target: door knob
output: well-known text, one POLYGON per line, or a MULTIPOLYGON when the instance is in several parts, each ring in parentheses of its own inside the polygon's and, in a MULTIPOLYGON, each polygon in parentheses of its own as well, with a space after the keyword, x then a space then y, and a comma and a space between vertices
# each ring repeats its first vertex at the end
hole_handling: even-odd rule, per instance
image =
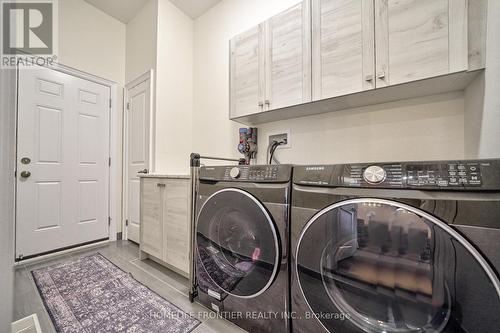
POLYGON ((27 171, 22 171, 21 173, 21 177, 24 178, 29 178, 31 176, 31 172, 27 171))
POLYGON ((26 165, 31 163, 31 159, 27 157, 23 157, 21 160, 21 163, 26 165))
POLYGON ((143 174, 148 174, 148 169, 144 169, 144 170, 138 172, 138 173, 143 174))

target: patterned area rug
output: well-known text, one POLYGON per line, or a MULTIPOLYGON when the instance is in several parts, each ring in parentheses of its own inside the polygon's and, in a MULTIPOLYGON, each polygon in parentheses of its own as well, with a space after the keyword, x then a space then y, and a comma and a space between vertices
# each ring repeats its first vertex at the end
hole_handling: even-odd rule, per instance
POLYGON ((95 254, 72 261, 59 264, 32 271, 33 276, 36 284, 57 331, 61 333, 80 332, 91 333, 106 332, 151 333, 155 332, 170 333, 188 333, 195 329, 201 322, 191 317, 137 281, 130 275, 123 271, 99 254, 95 254))

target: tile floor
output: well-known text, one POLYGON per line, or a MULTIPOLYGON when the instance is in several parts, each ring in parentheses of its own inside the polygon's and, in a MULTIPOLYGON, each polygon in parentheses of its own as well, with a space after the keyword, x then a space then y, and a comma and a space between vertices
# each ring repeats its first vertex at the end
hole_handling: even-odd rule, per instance
MULTIPOLYGON (((40 297, 30 272, 35 269, 98 252, 107 258, 121 269, 132 274, 134 278, 186 312, 207 313, 206 309, 198 304, 191 304, 187 296, 188 286, 187 279, 165 268, 150 260, 140 261, 138 257, 139 251, 136 244, 126 241, 117 241, 79 251, 73 252, 31 263, 22 264, 17 267, 15 273, 14 306, 14 321, 35 313, 38 315, 43 333, 53 333, 55 330, 40 297)), ((216 332, 239 333, 245 332, 228 321, 208 316, 208 319, 200 318, 201 323, 192 333, 212 333, 216 332)))

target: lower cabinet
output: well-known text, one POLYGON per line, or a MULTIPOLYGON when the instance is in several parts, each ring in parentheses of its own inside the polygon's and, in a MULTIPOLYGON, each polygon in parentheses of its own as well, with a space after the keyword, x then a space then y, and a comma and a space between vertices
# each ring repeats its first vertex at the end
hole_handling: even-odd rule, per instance
POLYGON ((162 177, 154 178, 149 176, 141 178, 141 221, 140 242, 141 260, 148 257, 181 274, 187 276, 191 267, 189 258, 190 248, 190 178, 162 177))

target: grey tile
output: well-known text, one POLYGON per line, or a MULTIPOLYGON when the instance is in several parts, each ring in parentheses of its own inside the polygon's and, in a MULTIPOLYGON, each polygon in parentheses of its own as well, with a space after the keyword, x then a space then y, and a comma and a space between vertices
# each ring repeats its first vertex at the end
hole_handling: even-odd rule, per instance
POLYGON ((220 332, 227 333, 245 333, 245 331, 236 325, 230 322, 223 319, 211 318, 204 322, 193 331, 193 333, 216 333, 220 332))
POLYGON ((29 275, 30 273, 23 267, 25 266, 20 266, 15 269, 14 274, 14 295, 22 295, 29 292, 33 290, 33 286, 31 282, 30 283, 29 275))
MULTIPOLYGON (((191 303, 188 298, 187 293, 182 293, 177 290, 166 283, 160 280, 154 280, 151 284, 147 285, 149 288, 182 310, 198 318, 200 313, 208 312, 205 308, 200 305, 196 303, 191 303)), ((201 321, 204 320, 202 317, 201 321)))
POLYGON ((187 294, 189 290, 189 280, 183 276, 163 266, 149 259, 143 260, 137 260, 132 261, 132 263, 137 266, 158 278, 183 293, 187 294))
POLYGON ((100 251, 100 250, 105 249, 109 247, 109 244, 103 244, 93 247, 87 248, 69 253, 69 255, 73 258, 83 257, 100 251))
POLYGON ((24 267, 30 272, 37 269, 57 264, 62 263, 66 261, 71 260, 72 256, 71 253, 67 253, 59 256, 52 257, 38 261, 31 263, 24 264, 24 267))
POLYGON ((127 241, 122 240, 111 243, 110 244, 109 248, 114 249, 116 250, 119 255, 129 260, 133 260, 139 258, 139 248, 135 243, 128 241, 127 241))

